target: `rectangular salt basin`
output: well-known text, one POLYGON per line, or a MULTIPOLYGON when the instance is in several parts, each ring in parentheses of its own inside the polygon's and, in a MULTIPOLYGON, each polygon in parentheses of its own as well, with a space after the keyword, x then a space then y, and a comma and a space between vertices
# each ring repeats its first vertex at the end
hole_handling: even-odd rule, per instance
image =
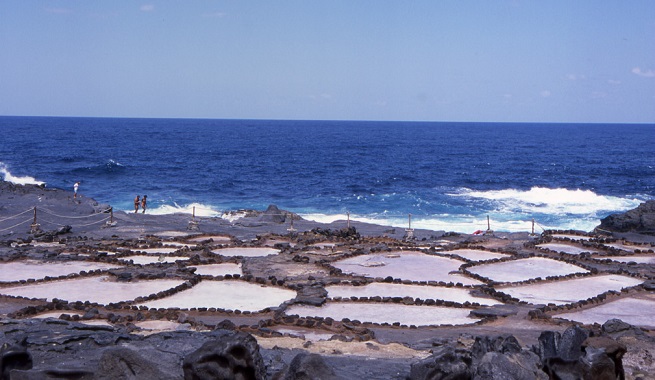
POLYGON ((571 320, 586 324, 591 324, 595 323, 602 324, 611 319, 620 319, 625 322, 633 325, 650 329, 655 328, 655 319, 652 314, 655 310, 655 299, 622 298, 618 300, 610 302, 591 308, 574 312, 555 315, 555 317, 571 320))
POLYGON ((563 234, 553 234, 552 237, 556 239, 566 239, 584 241, 588 241, 592 238, 588 236, 571 235, 563 234))
POLYGON ((24 261, 17 261, 0 264, 0 282, 12 282, 30 279, 42 279, 47 276, 54 277, 64 276, 75 273, 80 273, 81 271, 102 270, 121 268, 121 265, 94 262, 78 261, 71 261, 49 262, 33 260, 26 260, 24 261))
POLYGON ((361 297, 371 297, 375 296, 386 297, 404 297, 408 296, 413 298, 428 299, 451 301, 459 303, 471 302, 472 303, 476 302, 482 305, 489 305, 500 304, 501 302, 491 298, 476 297, 470 294, 471 289, 449 287, 381 283, 372 283, 362 286, 337 285, 325 286, 329 297, 333 298, 337 297, 348 298, 352 296, 361 297))
POLYGON ((296 297, 296 292, 288 289, 249 283, 244 281, 227 281, 202 281, 192 288, 162 299, 150 301, 140 304, 152 308, 166 308, 177 307, 185 309, 204 307, 256 312, 269 307, 276 307, 287 301, 296 297))
POLYGON ((199 275, 218 276, 223 276, 229 274, 242 274, 242 268, 240 263, 222 263, 218 264, 212 264, 204 265, 192 266, 192 268, 196 268, 195 274, 199 275))
POLYGON ((183 280, 160 279, 156 280, 127 282, 115 282, 111 276, 97 276, 69 280, 65 280, 3 288, 0 288, 0 294, 33 298, 43 298, 49 300, 56 298, 71 302, 78 301, 87 301, 104 305, 124 301, 130 301, 140 296, 146 296, 177 287, 182 284, 183 280))
POLYGON ((428 326, 434 326, 447 324, 456 325, 473 324, 481 319, 469 318, 471 309, 434 306, 427 306, 405 305, 388 303, 332 302, 319 307, 303 305, 292 305, 284 312, 288 315, 298 315, 302 317, 315 317, 330 318, 339 321, 345 318, 362 322, 379 323, 399 323, 403 325, 428 326))
POLYGON ((458 270, 464 262, 458 260, 435 255, 430 255, 419 252, 405 251, 395 251, 384 253, 355 256, 347 259, 336 261, 332 265, 340 269, 345 273, 357 274, 372 278, 379 277, 385 278, 389 276, 405 280, 420 281, 438 281, 458 283, 465 285, 478 285, 482 282, 457 273, 450 273, 458 270))
POLYGON ((262 248, 254 247, 250 248, 244 247, 235 247, 229 248, 215 249, 211 251, 212 253, 224 256, 231 257, 241 256, 244 257, 261 257, 271 255, 275 255, 279 254, 279 250, 271 248, 262 248))
POLYGON ((522 259, 497 263, 483 264, 467 268, 469 271, 490 279, 497 282, 519 282, 539 277, 544 278, 551 276, 561 276, 576 273, 586 273, 589 271, 574 265, 559 261, 545 258, 534 257, 532 258, 522 259))
POLYGON ((648 251, 649 249, 653 249, 653 247, 648 245, 640 246, 633 245, 621 243, 613 243, 609 244, 604 244, 605 246, 610 247, 611 247, 629 252, 633 252, 637 249, 643 250, 644 251, 648 251))
POLYGON ((561 243, 545 243, 536 245, 536 247, 548 249, 557 252, 562 252, 574 255, 578 255, 584 252, 594 253, 598 253, 598 251, 583 247, 580 247, 573 245, 561 243))
POLYGON ((549 304, 562 305, 572 303, 590 298, 611 290, 616 291, 641 284, 642 280, 620 275, 602 275, 600 276, 578 278, 545 283, 524 285, 509 287, 498 287, 496 290, 506 293, 517 299, 533 304, 549 304))
POLYGON ((505 258, 511 256, 507 254, 497 253, 482 250, 468 249, 457 249, 459 250, 448 251, 444 251, 443 254, 448 254, 460 256, 466 259, 473 261, 482 261, 505 258))
POLYGON ((181 249, 177 247, 160 247, 158 248, 135 248, 131 250, 137 252, 142 252, 148 254, 167 254, 175 252, 181 249))

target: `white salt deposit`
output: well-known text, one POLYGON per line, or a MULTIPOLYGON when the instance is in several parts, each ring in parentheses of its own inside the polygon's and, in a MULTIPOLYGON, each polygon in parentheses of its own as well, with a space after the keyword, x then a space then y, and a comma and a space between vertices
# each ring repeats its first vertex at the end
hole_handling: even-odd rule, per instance
POLYGON ((536 245, 537 247, 551 250, 557 252, 562 252, 574 255, 578 255, 584 252, 597 253, 598 251, 589 248, 572 245, 568 244, 560 243, 545 243, 536 245))
POLYGON ((260 248, 256 247, 252 248, 235 247, 231 248, 227 248, 219 249, 212 250, 212 253, 224 256, 231 257, 239 256, 246 257, 260 257, 279 254, 279 250, 271 248, 260 248))
POLYGON ((522 259, 497 263, 483 264, 477 266, 469 267, 469 271, 498 282, 519 282, 539 277, 544 278, 550 276, 561 276, 576 273, 587 273, 587 270, 574 265, 559 261, 545 258, 534 257, 532 258, 522 259))
POLYGON ((407 296, 415 298, 451 301, 460 303, 471 302, 476 302, 482 305, 489 305, 498 304, 502 302, 489 298, 476 297, 470 294, 471 289, 441 287, 433 286, 410 285, 383 283, 372 283, 361 286, 333 285, 325 287, 330 298, 339 297, 347 298, 352 296, 361 297, 371 297, 375 296, 386 297, 403 297, 407 296))
POLYGON ((440 281, 457 283, 459 282, 465 285, 478 285, 482 282, 463 275, 449 272, 458 271, 463 262, 459 260, 417 252, 407 251, 397 251, 380 254, 361 255, 338 261, 331 265, 340 269, 345 273, 362 275, 370 278, 392 276, 390 277, 416 281, 440 281))
POLYGON ((167 247, 178 247, 178 249, 183 248, 192 248, 196 247, 196 244, 185 243, 177 242, 164 242, 164 246, 167 247))
POLYGON ((442 252, 445 254, 450 254, 459 256, 472 261, 483 261, 495 259, 499 259, 509 257, 511 256, 507 254, 497 253, 482 250, 468 249, 457 249, 459 250, 448 251, 442 252))
POLYGON ((508 294, 517 299, 533 304, 551 304, 560 305, 567 304, 590 298, 611 290, 615 291, 619 291, 623 288, 635 286, 643 282, 641 280, 630 277, 617 275, 602 275, 600 276, 578 278, 545 283, 516 286, 502 287, 498 287, 497 290, 508 294))
POLYGON ((345 318, 362 322, 381 323, 399 323, 405 325, 425 326, 449 324, 454 325, 470 324, 480 320, 468 317, 471 309, 430 306, 405 305, 389 303, 364 303, 336 302, 326 304, 320 307, 316 307, 296 304, 289 307, 285 313, 289 315, 298 315, 302 317, 320 317, 325 318, 329 317, 339 321, 345 318))
POLYGON ((629 324, 646 328, 651 329, 655 328, 655 318, 652 317, 655 310, 655 299, 622 298, 591 308, 574 312, 555 315, 557 317, 587 324, 597 323, 602 324, 611 319, 620 319, 629 324))
POLYGON ((193 266, 191 267, 196 268, 195 274, 201 275, 216 276, 223 276, 229 274, 242 274, 242 268, 240 263, 221 263, 219 264, 213 264, 193 266))
POLYGON ((120 265, 94 262, 76 261, 45 262, 33 260, 26 260, 4 263, 0 263, 0 282, 11 282, 30 279, 41 279, 47 276, 54 277, 64 276, 69 274, 78 273, 82 271, 103 270, 123 267, 120 265))
POLYGON ((119 260, 126 262, 132 261, 135 264, 142 265, 146 265, 156 263, 173 263, 176 261, 184 261, 189 260, 189 257, 183 256, 168 256, 164 255, 158 256, 133 255, 119 258, 119 260))
POLYGON ((282 328, 272 328, 272 330, 276 331, 282 334, 287 334, 291 336, 298 337, 303 337, 304 340, 316 342, 319 341, 326 341, 330 339, 335 334, 325 333, 318 333, 309 329, 304 329, 298 328, 294 329, 281 327, 282 328))
POLYGON ((140 296, 148 296, 180 285, 185 281, 181 280, 162 279, 158 280, 123 282, 117 282, 108 276, 98 276, 59 281, 52 281, 45 283, 0 288, 0 294, 33 298, 43 298, 49 300, 56 298, 72 302, 77 301, 87 301, 100 304, 106 304, 132 300, 140 296))
POLYGON ((202 281, 192 288, 162 299, 150 301, 140 304, 152 308, 166 308, 177 307, 185 309, 207 307, 255 312, 270 307, 276 307, 288 300, 295 298, 296 292, 287 289, 250 283, 243 281, 231 281, 202 281))
POLYGON ((600 260, 604 259, 608 259, 619 262, 625 263, 634 262, 638 264, 655 264, 655 255, 631 255, 627 256, 594 256, 594 258, 600 260))
POLYGON ((191 234, 187 232, 175 231, 161 231, 163 232, 156 233, 156 236, 164 238, 185 237, 196 235, 197 234, 191 234))

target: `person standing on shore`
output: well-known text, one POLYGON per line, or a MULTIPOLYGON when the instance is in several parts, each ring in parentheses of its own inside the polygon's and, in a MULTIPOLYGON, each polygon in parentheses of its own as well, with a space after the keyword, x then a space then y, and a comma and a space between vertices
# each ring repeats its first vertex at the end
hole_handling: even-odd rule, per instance
POLYGON ((76 182, 73 187, 74 189, 74 199, 78 198, 77 197, 77 194, 79 186, 79 182, 76 182))
POLYGON ((147 205, 147 195, 144 195, 141 202, 142 212, 143 213, 147 212, 146 211, 147 205))
POLYGON ((135 213, 137 213, 139 208, 140 201, 140 197, 138 194, 134 200, 134 203, 135 213))

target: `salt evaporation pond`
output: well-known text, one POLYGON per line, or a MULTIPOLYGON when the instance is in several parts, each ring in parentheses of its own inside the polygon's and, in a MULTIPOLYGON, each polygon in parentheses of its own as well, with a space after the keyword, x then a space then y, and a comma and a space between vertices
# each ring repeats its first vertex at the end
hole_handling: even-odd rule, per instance
POLYGON ((262 257, 271 255, 275 255, 279 254, 279 250, 271 248, 253 248, 235 247, 230 248, 216 249, 211 251, 212 253, 224 256, 231 257, 241 256, 242 257, 262 257))
POLYGON ((203 265, 191 266, 192 268, 196 268, 195 274, 199 275, 216 276, 224 276, 228 274, 232 275, 237 274, 242 275, 242 268, 240 263, 221 263, 219 264, 211 264, 203 265))
POLYGON ((555 243, 545 243, 536 245, 536 247, 548 249, 557 252, 562 252, 573 255, 578 255, 584 252, 595 253, 599 252, 588 248, 575 246, 574 245, 555 243))
POLYGON ((468 260, 475 261, 483 261, 497 259, 502 259, 511 256, 507 254, 497 253, 481 250, 467 249, 459 249, 457 250, 441 252, 444 254, 450 254, 460 256, 468 260))
POLYGON ((126 262, 131 261, 135 264, 141 265, 145 265, 157 263, 173 263, 177 261, 182 261, 189 260, 189 257, 183 256, 168 256, 164 255, 158 256, 153 256, 136 255, 132 256, 128 256, 119 258, 119 260, 126 262))
POLYGON ((333 285, 324 287, 328 292, 328 296, 332 298, 338 297, 347 298, 352 296, 361 297, 404 297, 408 296, 413 298, 428 299, 451 301, 459 303, 471 302, 472 303, 476 302, 482 305, 487 305, 500 304, 501 302, 490 298, 476 297, 470 294, 471 289, 450 287, 396 284, 384 283, 372 283, 361 286, 333 285))
POLYGON ((207 241, 211 239, 212 240, 212 244, 226 244, 231 242, 231 238, 228 236, 216 235, 212 235, 210 236, 201 236, 188 239, 188 241, 199 243, 200 242, 207 241))
POLYGON ((655 328, 655 318, 652 317, 655 310, 655 300, 651 299, 623 298, 618 300, 610 302, 591 308, 574 312, 555 315, 557 317, 587 324, 597 323, 602 324, 611 319, 619 319, 632 325, 648 328, 650 329, 655 328))
POLYGON ((124 301, 130 301, 140 296, 147 296, 176 287, 182 284, 184 280, 161 279, 144 281, 116 282, 109 276, 96 276, 62 281, 51 281, 43 283, 18 286, 4 288, 0 288, 0 294, 52 300, 54 298, 65 300, 70 302, 81 301, 87 301, 104 305, 124 301))
POLYGON ((333 266, 348 274, 355 274, 373 278, 378 277, 390 277, 414 281, 440 281, 458 283, 465 285, 479 285, 483 282, 458 274, 449 272, 458 271, 463 262, 455 259, 409 251, 395 251, 385 253, 355 256, 350 258, 334 262, 333 266))
POLYGON ((625 263, 634 262, 638 264, 655 264, 655 255, 649 255, 651 256, 643 255, 632 255, 630 256, 595 256, 594 259, 600 259, 598 260, 608 259, 619 262, 625 263))
POLYGON ((4 263, 0 264, 0 282, 11 282, 30 279, 41 279, 47 276, 54 277, 64 276, 75 273, 80 273, 81 271, 102 270, 113 269, 123 267, 119 265, 95 262, 77 261, 67 261, 49 262, 33 260, 26 260, 4 263))
POLYGON ((379 323, 399 323, 403 325, 428 326, 434 326, 447 324, 454 325, 461 325, 475 323, 481 319, 469 318, 470 309, 435 306, 427 306, 405 305, 390 303, 366 303, 344 302, 334 302, 318 307, 297 304, 288 307, 285 313, 289 315, 297 315, 301 317, 313 317, 330 318, 339 321, 345 318, 362 322, 379 323))
POLYGON ((276 307, 287 301, 296 297, 296 292, 288 289, 249 283, 244 281, 233 280, 215 281, 205 280, 190 288, 165 298, 145 302, 140 304, 149 308, 171 308, 176 307, 184 309, 199 308, 217 308, 229 310, 235 310, 257 312, 269 307, 276 307))
POLYGON ((497 282, 519 282, 539 277, 543 278, 551 276, 562 276, 575 273, 586 273, 589 271, 574 265, 559 261, 545 258, 534 257, 532 258, 522 259, 497 263, 485 264, 467 268, 469 271, 497 282))
POLYGON ((572 303, 590 298, 611 290, 616 291, 641 284, 642 280, 620 275, 600 275, 602 276, 587 277, 535 284, 530 284, 511 287, 498 287, 497 290, 508 294, 517 299, 533 304, 551 304, 560 305, 572 303))

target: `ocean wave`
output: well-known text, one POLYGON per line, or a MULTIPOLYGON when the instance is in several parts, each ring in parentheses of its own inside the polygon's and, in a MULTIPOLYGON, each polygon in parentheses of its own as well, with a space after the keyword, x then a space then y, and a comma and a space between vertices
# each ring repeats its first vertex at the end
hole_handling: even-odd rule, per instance
POLYGON ((10 182, 15 184, 24 185, 28 184, 37 185, 44 185, 46 182, 39 181, 32 177, 28 176, 16 176, 11 173, 8 168, 6 164, 0 161, 0 173, 3 177, 3 181, 10 182))
MULTIPOLYGON (((200 217, 218 217, 222 215, 222 211, 217 210, 211 206, 198 203, 193 203, 186 205, 179 205, 175 203, 172 205, 166 204, 158 206, 154 208, 148 208, 146 212, 147 213, 155 215, 185 214, 194 215, 200 217)), ((132 210, 124 210, 127 212, 134 212, 133 208, 132 210)))
POLYGON ((644 199, 618 197, 614 196, 600 195, 590 190, 555 188, 533 187, 529 190, 510 189, 479 191, 463 188, 456 192, 447 195, 455 197, 462 197, 474 200, 484 200, 492 203, 497 212, 502 213, 548 214, 561 216, 568 215, 596 215, 603 212, 631 209, 640 204, 644 199))
POLYGON ((92 175, 97 175, 118 174, 123 172, 127 167, 116 160, 110 159, 102 164, 100 164, 93 166, 80 167, 72 169, 71 172, 75 174, 92 175))
MULTIPOLYGON (((583 218, 560 220, 554 220, 544 223, 537 222, 533 225, 532 219, 523 217, 504 215, 495 215, 488 221, 485 215, 476 216, 468 215, 444 215, 422 216, 411 215, 411 228, 438 231, 449 231, 461 233, 473 233, 473 231, 490 229, 501 232, 532 232, 533 228, 536 234, 548 229, 557 229, 591 231, 599 224, 599 220, 594 218, 583 218), (496 216, 505 219, 495 219, 496 216)), ((404 216, 395 215, 390 217, 383 214, 373 215, 362 215, 350 214, 350 220, 360 222, 405 229, 410 227, 409 214, 404 216)), ((348 215, 344 214, 327 214, 314 213, 300 215, 305 219, 326 224, 338 222, 343 222, 345 228, 348 215)))

